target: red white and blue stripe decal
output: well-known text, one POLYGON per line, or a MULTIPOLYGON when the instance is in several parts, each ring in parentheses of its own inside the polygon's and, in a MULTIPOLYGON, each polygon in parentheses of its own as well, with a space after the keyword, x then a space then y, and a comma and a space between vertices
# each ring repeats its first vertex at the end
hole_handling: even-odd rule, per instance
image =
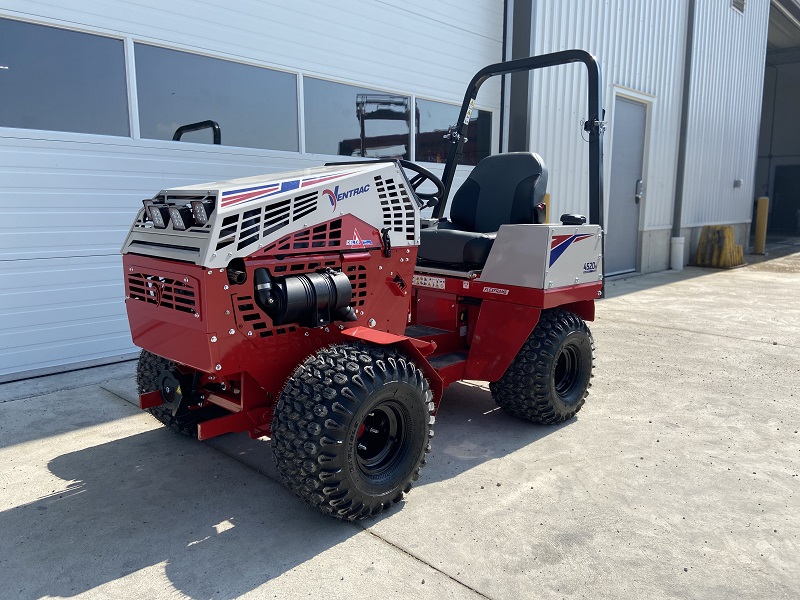
POLYGON ((228 207, 245 202, 257 200, 296 189, 337 179, 344 177, 353 173, 353 171, 329 175, 325 175, 303 179, 299 179, 277 182, 263 184, 256 186, 226 191, 222 193, 221 207, 228 207))
POLYGON ((570 246, 574 243, 582 241, 589 238, 594 237, 594 234, 575 234, 573 235, 554 235, 551 242, 551 249, 549 265, 551 267, 566 250, 570 246))

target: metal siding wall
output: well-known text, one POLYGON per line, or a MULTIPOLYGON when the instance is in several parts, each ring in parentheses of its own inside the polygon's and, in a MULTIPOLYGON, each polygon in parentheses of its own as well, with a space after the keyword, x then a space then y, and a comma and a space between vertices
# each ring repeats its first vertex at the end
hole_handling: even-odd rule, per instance
MULTIPOLYGON (((683 48, 685 34, 686 8, 684 2, 653 2, 649 0, 540 0, 536 2, 535 47, 537 54, 575 48, 585 49, 596 56, 602 68, 604 80, 603 102, 608 128, 605 137, 605 186, 607 202, 614 114, 614 86, 621 86, 652 96, 649 143, 646 148, 646 198, 644 202, 644 229, 667 228, 671 223, 679 122, 683 48)), ((568 211, 588 214, 588 151, 581 135, 580 120, 586 117, 586 77, 583 65, 571 65, 535 75, 533 89, 532 149, 542 154, 549 169, 549 190, 552 195, 554 216, 568 211)))
MULTIPOLYGON (((0 381, 22 372, 133 353, 124 311, 121 261, 118 252, 141 200, 166 187, 319 165, 330 157, 259 150, 0 128, 0 381)), ((460 103, 466 85, 476 70, 501 59, 503 0, 462 3, 388 0, 323 3, 301 0, 291 3, 249 0, 230 5, 219 0, 158 2, 146 0, 83 0, 72 2, 6 0, 0 15, 55 24, 144 41, 405 93, 460 103), (452 23, 452 14, 461 16, 457 24, 452 23)), ((499 84, 491 81, 481 90, 479 105, 495 110, 495 140, 499 114, 499 84)))
POLYGON ((687 155, 682 226, 691 227, 709 224, 724 224, 750 222, 752 213, 754 176, 760 123, 769 12, 769 2, 748 2, 744 15, 731 9, 728 2, 714 2, 699 0, 697 6, 687 144, 687 155), (733 186, 734 179, 743 179, 743 186, 736 190, 733 186))

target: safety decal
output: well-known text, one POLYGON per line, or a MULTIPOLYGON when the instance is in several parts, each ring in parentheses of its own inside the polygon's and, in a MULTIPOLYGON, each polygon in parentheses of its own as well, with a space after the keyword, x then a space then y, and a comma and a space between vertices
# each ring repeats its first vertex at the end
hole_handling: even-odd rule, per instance
POLYGON ((353 234, 353 238, 346 240, 346 245, 349 246, 361 247, 373 245, 373 241, 369 239, 365 240, 361 237, 356 228, 354 228, 353 234))
POLYGON ((445 279, 443 278, 414 274, 412 282, 414 286, 441 289, 445 289, 445 279))
POLYGON ((549 264, 550 268, 573 243, 582 241, 594 237, 594 234, 575 234, 573 235, 555 235, 552 237, 550 258, 549 264))

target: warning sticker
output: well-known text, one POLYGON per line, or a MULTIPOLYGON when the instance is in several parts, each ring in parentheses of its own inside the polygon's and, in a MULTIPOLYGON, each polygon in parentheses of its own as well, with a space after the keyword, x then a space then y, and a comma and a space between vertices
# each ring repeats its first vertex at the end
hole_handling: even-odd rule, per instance
POLYGON ((465 118, 463 122, 464 125, 468 125, 471 117, 472 112, 474 108, 475 100, 471 98, 465 118))
POLYGON ((413 277, 413 286, 424 287, 439 289, 445 289, 445 279, 443 278, 415 274, 413 277))

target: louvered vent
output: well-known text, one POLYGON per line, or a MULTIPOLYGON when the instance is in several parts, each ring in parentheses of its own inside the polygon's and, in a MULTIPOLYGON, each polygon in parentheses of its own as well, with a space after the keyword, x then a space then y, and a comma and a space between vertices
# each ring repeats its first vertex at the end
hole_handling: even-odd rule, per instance
POLYGON ((163 308, 188 313, 194 313, 196 305, 196 291, 190 284, 146 273, 129 273, 127 279, 127 295, 129 299, 140 301, 163 308))
POLYGON ((404 234, 408 242, 415 243, 416 239, 414 206, 405 186, 401 183, 397 185, 392 178, 384 179, 379 175, 374 177, 377 191, 380 201, 383 217, 383 227, 404 234))
POLYGON ((257 208, 251 208, 235 214, 226 216, 223 220, 216 251, 235 244, 237 251, 246 247, 290 224, 316 211, 319 194, 317 191, 282 200, 257 208))
POLYGON ((367 294, 367 268, 363 265, 350 265, 346 267, 345 273, 350 280, 352 288, 352 296, 351 307, 356 308, 365 305, 367 294))
POLYGON ((234 304, 237 322, 241 324, 246 331, 251 331, 263 338, 286 334, 294 332, 297 328, 293 325, 277 327, 271 327, 267 316, 263 314, 255 304, 251 296, 241 296, 236 298, 234 304))

